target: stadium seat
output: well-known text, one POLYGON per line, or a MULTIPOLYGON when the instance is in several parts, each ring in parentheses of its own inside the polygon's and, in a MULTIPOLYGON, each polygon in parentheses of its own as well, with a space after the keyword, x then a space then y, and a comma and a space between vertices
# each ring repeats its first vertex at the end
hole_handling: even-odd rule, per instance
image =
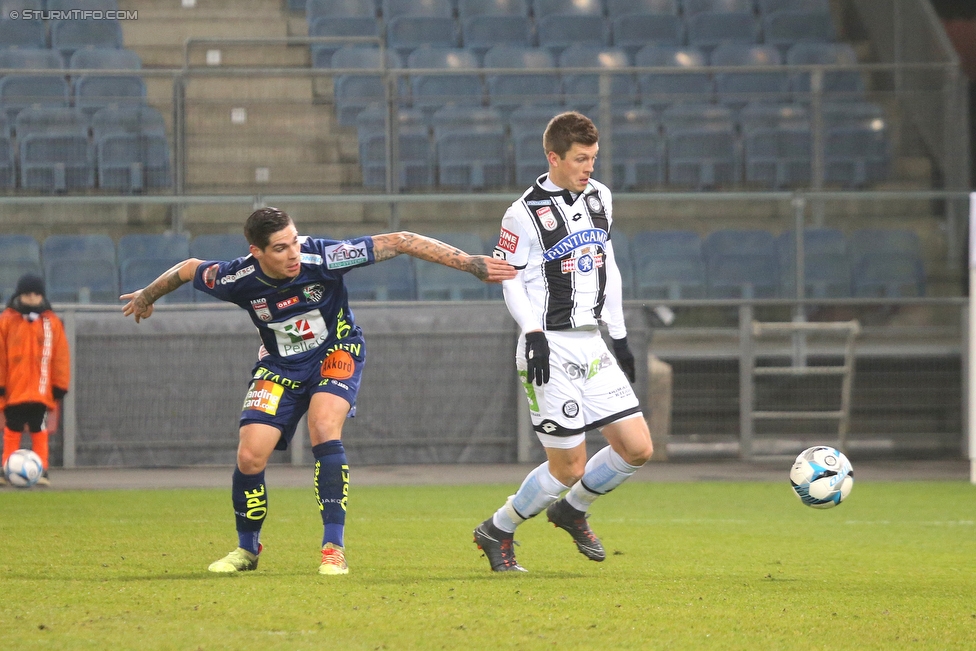
POLYGON ((924 296, 926 281, 920 243, 917 235, 911 231, 892 229, 865 229, 856 231, 851 235, 849 250, 852 278, 852 292, 855 297, 899 297, 924 296))
POLYGON ((137 192, 171 186, 169 145, 166 136, 141 133, 111 133, 103 136, 97 143, 98 184, 100 188, 128 192, 137 192))
POLYGON ((606 0, 607 15, 612 19, 621 16, 635 14, 664 14, 677 15, 679 12, 679 5, 677 0, 606 0))
POLYGON ((614 253, 614 258, 621 276, 622 290, 622 297, 626 300, 635 298, 634 289, 634 267, 630 241, 628 234, 621 230, 618 226, 613 225, 611 235, 612 246, 614 253))
POLYGON ((774 237, 771 233, 761 230, 741 230, 730 229, 711 232, 704 240, 702 247, 708 285, 709 298, 773 298, 778 296, 780 280, 778 254, 774 237))
POLYGON ((48 299, 52 302, 85 302, 118 304, 119 286, 115 244, 107 235, 53 235, 47 237, 42 244, 42 258, 47 288, 48 299))
POLYGON ((747 183, 757 184, 768 189, 781 189, 808 186, 811 181, 812 137, 810 127, 769 127, 754 130, 744 136, 745 168, 745 179, 747 183))
POLYGON ((41 20, 18 20, 3 18, 0 21, 0 47, 7 48, 22 48, 26 49, 37 48, 48 48, 46 24, 41 20))
POLYGON ((112 133, 137 133, 166 136, 166 125, 165 120, 157 108, 146 106, 110 106, 99 110, 92 115, 91 122, 93 141, 97 143, 105 135, 112 133))
POLYGON ((529 12, 529 0, 457 0, 458 18, 464 21, 476 16, 488 15, 501 16, 520 16, 527 19, 529 12))
MULTIPOLYGON (((805 297, 810 298, 843 298, 851 296, 851 280, 846 238, 842 232, 836 229, 822 228, 810 228, 804 230, 803 243, 805 297)), ((796 296, 796 231, 786 231, 777 238, 777 247, 779 251, 780 268, 782 273, 781 286, 782 295, 789 298, 796 296)))
POLYGON ((659 121, 665 132, 669 132, 683 129, 706 128, 718 128, 730 130, 734 130, 735 126, 732 111, 727 107, 719 105, 705 104, 676 104, 667 108, 660 114, 659 121))
POLYGON ((635 67, 671 67, 684 69, 689 71, 679 74, 657 73, 638 73, 637 78, 640 91, 641 104, 659 110, 671 104, 683 102, 702 103, 711 102, 714 96, 714 82, 707 70, 705 57, 701 51, 693 48, 678 48, 649 45, 640 49, 635 56, 635 67), (701 72, 690 72, 699 68, 701 72))
POLYGON ((476 53, 479 57, 483 57, 488 50, 499 45, 508 45, 530 47, 533 43, 532 23, 524 16, 512 15, 478 15, 467 19, 462 24, 462 40, 464 47, 476 53))
POLYGON ((104 48, 123 48, 123 37, 121 27, 117 20, 99 20, 87 19, 75 20, 66 20, 52 21, 50 28, 52 49, 60 51, 66 62, 75 50, 90 46, 104 48))
MULTIPOLYGON (((13 47, 5 49, 0 49, 0 68, 37 70, 38 69, 50 69, 55 70, 64 68, 62 57, 56 52, 48 49, 41 49, 13 47)), ((0 21, 0 25, 8 21, 0 21)))
POLYGON ((137 53, 132 50, 126 49, 104 48, 87 47, 76 50, 71 56, 69 63, 69 69, 99 69, 122 70, 138 70, 142 68, 141 59, 137 53))
POLYGON ((539 46, 547 49, 554 57, 558 57, 563 50, 572 45, 609 46, 611 38, 610 23, 600 15, 579 14, 550 14, 537 19, 536 26, 539 46))
MULTIPOLYGON (((118 259, 120 271, 120 287, 122 292, 128 292, 145 287, 166 270, 190 257, 189 241, 186 235, 179 233, 167 234, 128 234, 121 237, 118 243, 118 259)), ((185 303, 193 301, 192 283, 187 283, 165 297, 164 303, 185 303)))
MULTIPOLYGON (((119 271, 121 293, 128 293, 145 287, 154 281, 161 274, 175 265, 185 260, 186 257, 178 258, 159 255, 154 255, 150 257, 131 259, 121 263, 119 271)), ((194 294, 199 293, 194 291, 192 283, 186 283, 164 296, 157 299, 156 304, 192 303, 194 299, 194 294)))
MULTIPOLYGON (((636 79, 631 71, 627 55, 622 49, 580 44, 575 44, 566 48, 559 56, 559 68, 593 68, 609 74, 610 103, 615 106, 633 106, 638 98, 636 79)), ((601 102, 599 74, 564 73, 563 77, 564 97, 567 106, 586 113, 595 110, 601 102)))
POLYGON ((859 188, 888 179, 891 163, 891 147, 887 122, 877 105, 865 103, 838 103, 825 103, 824 112, 826 131, 824 142, 824 158, 825 162, 824 177, 825 182, 849 188, 859 188))
POLYGON ((760 13, 766 15, 781 11, 800 11, 804 10, 809 11, 826 12, 830 11, 829 0, 757 0, 757 5, 760 13))
POLYGON ((805 105, 789 103, 768 103, 761 101, 753 101, 742 108, 738 114, 738 121, 741 132, 745 135, 757 129, 776 127, 809 127, 810 123, 809 111, 805 105))
MULTIPOLYGON (((334 99, 338 122, 342 126, 355 126, 356 116, 366 107, 387 104, 387 82, 381 74, 337 74, 334 78, 334 99)), ((332 56, 332 64, 335 69, 359 69, 379 71, 381 62, 379 47, 361 45, 340 47, 332 56)), ((386 49, 388 69, 402 69, 402 63, 398 53, 386 49)), ((409 91, 405 77, 398 77, 399 97, 398 104, 409 101, 409 91)))
MULTIPOLYGON (((415 264, 418 300, 484 300, 489 298, 488 284, 484 283, 473 276, 435 263, 417 260, 415 264)), ((472 233, 442 232, 429 234, 433 238, 472 254, 485 254, 485 245, 477 235, 472 233)))
POLYGON ((712 189, 723 186, 737 185, 741 178, 741 146, 732 128, 706 124, 695 128, 673 129, 666 130, 666 137, 668 156, 668 184, 694 188, 699 190, 712 189))
MULTIPOLYGON (((787 72, 724 72, 715 74, 717 99, 721 103, 734 108, 740 108, 750 101, 759 100, 766 102, 784 102, 790 100, 790 78, 787 72)), ((780 66, 782 61, 778 50, 771 46, 761 46, 729 43, 718 46, 712 54, 711 61, 713 66, 738 66, 742 68, 780 66)))
POLYGON ((710 13, 697 14, 686 19, 687 38, 689 45, 703 49, 710 50, 724 43, 753 44, 758 42, 760 34, 760 25, 751 12, 710 13))
POLYGON ((64 78, 52 76, 10 75, 0 78, 0 106, 7 116, 8 120, 12 121, 18 112, 24 108, 34 106, 46 108, 60 108, 69 106, 70 86, 64 78))
POLYGON ((790 46, 800 42, 831 42, 837 39, 830 12, 808 11, 780 11, 765 15, 762 22, 763 26, 764 43, 779 47, 785 53, 790 46))
POLYGON ((111 106, 136 106, 144 104, 146 99, 146 84, 141 77, 132 75, 118 76, 83 75, 76 78, 74 82, 74 103, 77 110, 92 116, 100 109, 111 106))
POLYGON ((613 44, 627 52, 632 60, 641 48, 652 45, 679 47, 685 43, 685 24, 678 16, 667 14, 626 14, 612 19, 613 44))
MULTIPOLYGON (((374 15, 367 16, 357 15, 339 15, 335 16, 323 16, 309 22, 309 37, 381 37, 381 24, 374 15)), ((310 48, 311 54, 312 68, 324 68, 335 67, 332 62, 332 56, 343 44, 337 43, 313 43, 310 48)))
MULTIPOLYGON (((430 138, 423 114, 414 110, 400 110, 397 116, 397 126, 399 142, 398 181, 400 188, 430 187, 434 184, 433 156, 430 138)), ((386 186, 387 141, 386 130, 386 108, 373 106, 365 109, 357 116, 357 131, 364 186, 382 188, 386 186)))
POLYGON ((350 300, 377 301, 407 301, 416 299, 416 284, 413 257, 401 255, 377 264, 355 267, 344 276, 346 288, 350 300))
POLYGON ((754 8, 753 0, 681 0, 683 11, 686 16, 693 16, 702 13, 752 12, 754 8))
POLYGON ((423 111, 427 119, 439 108, 448 104, 464 106, 482 106, 484 93, 481 78, 477 73, 478 65, 477 57, 470 51, 454 48, 437 48, 422 46, 413 51, 408 57, 408 68, 419 69, 449 69, 461 71, 459 75, 431 75, 415 74, 410 77, 413 106, 423 111))
MULTIPOLYGON (((854 65, 858 63, 854 49, 849 44, 818 43, 797 43, 788 50, 786 61, 788 65, 854 65)), ((865 90, 864 83, 860 73, 855 70, 846 71, 824 71, 822 90, 826 99, 862 99, 865 90)), ((794 75, 792 79, 793 100, 800 102, 810 102, 811 73, 801 72, 794 75)))
POLYGON ((382 0, 382 9, 383 19, 387 22, 400 17, 407 16, 453 17, 454 8, 451 0, 382 0))
POLYGON ((14 123, 18 139, 22 140, 28 135, 35 133, 68 133, 88 137, 89 123, 86 115, 69 108, 46 108, 28 107, 18 113, 14 123))
POLYGON ((441 48, 456 48, 460 43, 460 35, 456 21, 452 17, 406 15, 394 18, 386 22, 386 32, 387 46, 395 50, 402 56, 408 56, 412 51, 421 46, 425 46, 441 48))
POLYGON ((552 57, 545 49, 500 45, 492 48, 485 53, 484 60, 484 68, 522 68, 528 70, 548 71, 546 74, 520 74, 487 75, 486 80, 489 106, 507 113, 518 107, 533 104, 545 106, 555 106, 562 102, 562 87, 560 77, 551 73, 551 69, 556 66, 552 57))
MULTIPOLYGON (((637 108, 614 112, 612 118, 613 123, 609 139, 613 173, 613 188, 628 190, 651 189, 664 184, 666 161, 664 143, 652 113, 645 109, 637 108)), ((602 135, 608 131, 596 120, 602 135)))
POLYGON ((512 112, 508 118, 513 145, 515 162, 515 181, 517 185, 526 187, 533 184, 539 176, 547 171, 547 164, 542 145, 542 135, 550 120, 561 111, 558 107, 534 106, 522 106, 512 112))
POLYGON ((89 189, 94 187, 94 150, 86 135, 36 133, 29 135, 20 141, 21 185, 22 189, 50 192, 57 192, 76 189, 89 189))
POLYGON ((494 109, 477 109, 448 106, 437 111, 432 117, 438 166, 438 180, 440 185, 476 190, 492 187, 506 186, 509 182, 508 145, 500 113, 494 109))
POLYGON ((553 15, 574 15, 603 16, 603 7, 602 0, 532 0, 533 11, 537 21, 545 17, 553 15))
POLYGON ((306 20, 310 26, 319 18, 336 18, 357 17, 376 18, 376 5, 374 0, 307 0, 306 7, 306 20))
POLYGON ((9 234, 0 236, 0 302, 6 304, 12 297, 18 280, 23 274, 30 273, 43 276, 40 254, 40 247, 36 239, 30 235, 9 234))
POLYGON ((242 256, 246 256, 249 252, 249 245, 244 235, 237 233, 230 234, 204 234, 195 236, 189 243, 189 256, 205 261, 230 261, 242 256))
POLYGON ((631 239, 635 280, 635 299, 677 299, 704 298, 706 294, 706 278, 701 239, 694 231, 646 231, 635 234, 631 239))

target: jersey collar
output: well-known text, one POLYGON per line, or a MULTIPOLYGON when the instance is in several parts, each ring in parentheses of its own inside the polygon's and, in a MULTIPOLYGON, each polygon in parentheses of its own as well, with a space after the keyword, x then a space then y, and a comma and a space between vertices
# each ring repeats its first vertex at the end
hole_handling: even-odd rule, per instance
MULTIPOLYGON (((571 192, 554 184, 549 178, 547 173, 537 178, 535 185, 538 189, 552 196, 558 196, 562 198, 567 205, 572 205, 581 195, 586 193, 586 191, 575 195, 571 192)), ((588 183, 587 189, 590 187, 588 183)))

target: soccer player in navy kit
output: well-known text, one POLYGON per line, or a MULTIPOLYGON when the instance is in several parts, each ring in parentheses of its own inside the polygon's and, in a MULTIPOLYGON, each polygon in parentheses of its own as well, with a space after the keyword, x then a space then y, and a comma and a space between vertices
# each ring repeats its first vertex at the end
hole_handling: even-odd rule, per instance
POLYGON ((401 253, 466 271, 489 283, 514 278, 515 270, 504 261, 465 253, 438 241, 406 231, 339 241, 301 237, 287 213, 271 207, 253 211, 244 227, 251 254, 232 261, 185 260, 167 271, 145 288, 122 296, 124 316, 133 315, 137 322, 152 315, 154 301, 191 280, 195 288, 246 309, 260 334, 262 344, 242 409, 237 465, 231 483, 239 547, 209 566, 210 572, 234 573, 256 569, 261 548, 260 531, 269 507, 263 472, 274 449, 286 449, 302 416, 307 412, 309 433, 315 458, 314 485, 324 528, 320 574, 348 574, 343 537, 350 475, 340 435, 344 421, 355 414, 356 397, 366 356, 365 342, 349 308, 343 275, 356 267, 386 260, 401 253))

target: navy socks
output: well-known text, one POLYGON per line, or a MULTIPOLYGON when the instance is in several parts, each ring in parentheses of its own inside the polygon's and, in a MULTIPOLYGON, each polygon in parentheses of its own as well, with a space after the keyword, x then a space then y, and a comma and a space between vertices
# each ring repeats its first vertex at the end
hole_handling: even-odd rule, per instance
POLYGON ((311 450, 315 458, 314 479, 315 494, 320 510, 324 527, 323 544, 330 543, 344 547, 343 538, 349 486, 349 468, 343 445, 339 439, 315 445, 311 450))
POLYGON ((232 498, 240 547, 254 554, 258 554, 260 547, 259 541, 261 528, 267 515, 268 505, 264 471, 251 475, 243 474, 239 468, 235 468, 232 483, 232 498))

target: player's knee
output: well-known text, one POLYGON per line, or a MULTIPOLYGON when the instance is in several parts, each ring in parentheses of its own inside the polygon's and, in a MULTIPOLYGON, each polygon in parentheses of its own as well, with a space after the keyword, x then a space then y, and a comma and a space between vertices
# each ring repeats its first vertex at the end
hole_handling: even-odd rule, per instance
POLYGON ((267 464, 267 459, 264 455, 259 454, 247 447, 242 447, 238 448, 237 464, 242 473, 247 474, 255 474, 264 470, 267 464))
POLYGON ((643 444, 637 447, 638 448, 628 451, 631 458, 626 460, 630 465, 637 466, 642 466, 653 457, 653 444, 649 437, 643 444))

